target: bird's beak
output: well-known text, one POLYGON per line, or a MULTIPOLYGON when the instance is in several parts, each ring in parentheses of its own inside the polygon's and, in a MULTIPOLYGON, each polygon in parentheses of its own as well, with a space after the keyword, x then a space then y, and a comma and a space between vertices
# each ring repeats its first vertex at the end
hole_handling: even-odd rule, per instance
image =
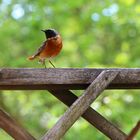
POLYGON ((41 31, 45 32, 45 30, 41 30, 41 31))

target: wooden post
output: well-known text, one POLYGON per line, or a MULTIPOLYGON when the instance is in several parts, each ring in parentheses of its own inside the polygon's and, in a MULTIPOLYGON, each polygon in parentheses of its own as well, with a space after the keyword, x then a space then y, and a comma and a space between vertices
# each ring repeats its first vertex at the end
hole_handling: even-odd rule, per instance
MULTIPOLYGON (((89 107, 82 116, 82 117, 86 120, 92 125, 102 132, 102 133, 108 137, 113 140, 123 140, 125 139, 127 135, 107 120, 101 115, 93 109, 90 107, 89 107)), ((50 90, 48 91, 61 101, 68 106, 71 106, 73 103, 75 101, 79 98, 70 91, 66 90, 50 90)))
POLYGON ((48 131, 48 132, 43 138, 43 140, 59 140, 73 124, 87 109, 90 105, 99 95, 109 84, 116 76, 118 73, 118 71, 111 71, 107 70, 100 73, 99 75, 91 84, 86 90, 83 95, 79 97, 65 113, 58 121, 54 127, 48 131))
POLYGON ((17 123, 16 121, 11 118, 8 114, 1 109, 0 110, 0 128, 2 128, 4 130, 16 140, 34 140, 36 139, 23 128, 18 124, 17 123))

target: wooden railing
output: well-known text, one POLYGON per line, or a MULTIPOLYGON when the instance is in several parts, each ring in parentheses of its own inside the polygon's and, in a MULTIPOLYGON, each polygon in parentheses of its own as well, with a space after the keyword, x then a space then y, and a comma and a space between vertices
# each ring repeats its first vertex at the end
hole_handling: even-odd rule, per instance
MULTIPOLYGON (((105 89, 140 89, 140 69, 0 69, 0 89, 3 90, 47 90, 57 98, 65 104, 70 107, 58 121, 54 127, 47 132, 41 139, 44 140, 58 140, 63 137, 66 132, 73 125, 77 119, 81 116, 91 124, 112 140, 123 140, 128 139, 126 134, 106 119, 96 111, 89 106, 105 89), (78 97, 71 92, 72 89, 78 90, 81 89, 85 90, 82 96, 78 97)), ((10 135, 17 140, 34 140, 36 139, 23 128, 11 117, 7 113, 1 109, 0 112, 0 127, 4 130, 10 135)))

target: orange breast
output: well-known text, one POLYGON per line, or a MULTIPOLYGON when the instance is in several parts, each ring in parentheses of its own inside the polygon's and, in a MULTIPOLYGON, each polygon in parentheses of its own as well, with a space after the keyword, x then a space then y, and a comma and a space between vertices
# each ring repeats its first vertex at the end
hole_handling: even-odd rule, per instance
POLYGON ((59 54, 62 48, 62 40, 59 34, 56 38, 48 39, 45 49, 40 53, 39 57, 43 58, 47 58, 54 57, 59 54))

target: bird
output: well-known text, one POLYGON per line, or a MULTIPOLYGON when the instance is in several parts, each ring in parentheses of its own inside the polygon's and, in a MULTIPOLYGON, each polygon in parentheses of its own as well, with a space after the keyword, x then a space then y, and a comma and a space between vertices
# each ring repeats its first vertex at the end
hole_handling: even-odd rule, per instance
POLYGON ((38 50, 37 49, 36 53, 31 56, 28 57, 28 60, 35 60, 33 59, 38 58, 40 63, 42 63, 45 67, 46 69, 46 65, 45 60, 48 59, 49 63, 55 68, 54 64, 52 63, 50 59, 56 56, 60 53, 61 50, 63 45, 62 43, 62 39, 59 33, 54 29, 46 29, 44 30, 40 30, 43 31, 45 33, 46 39, 42 44, 38 50))

